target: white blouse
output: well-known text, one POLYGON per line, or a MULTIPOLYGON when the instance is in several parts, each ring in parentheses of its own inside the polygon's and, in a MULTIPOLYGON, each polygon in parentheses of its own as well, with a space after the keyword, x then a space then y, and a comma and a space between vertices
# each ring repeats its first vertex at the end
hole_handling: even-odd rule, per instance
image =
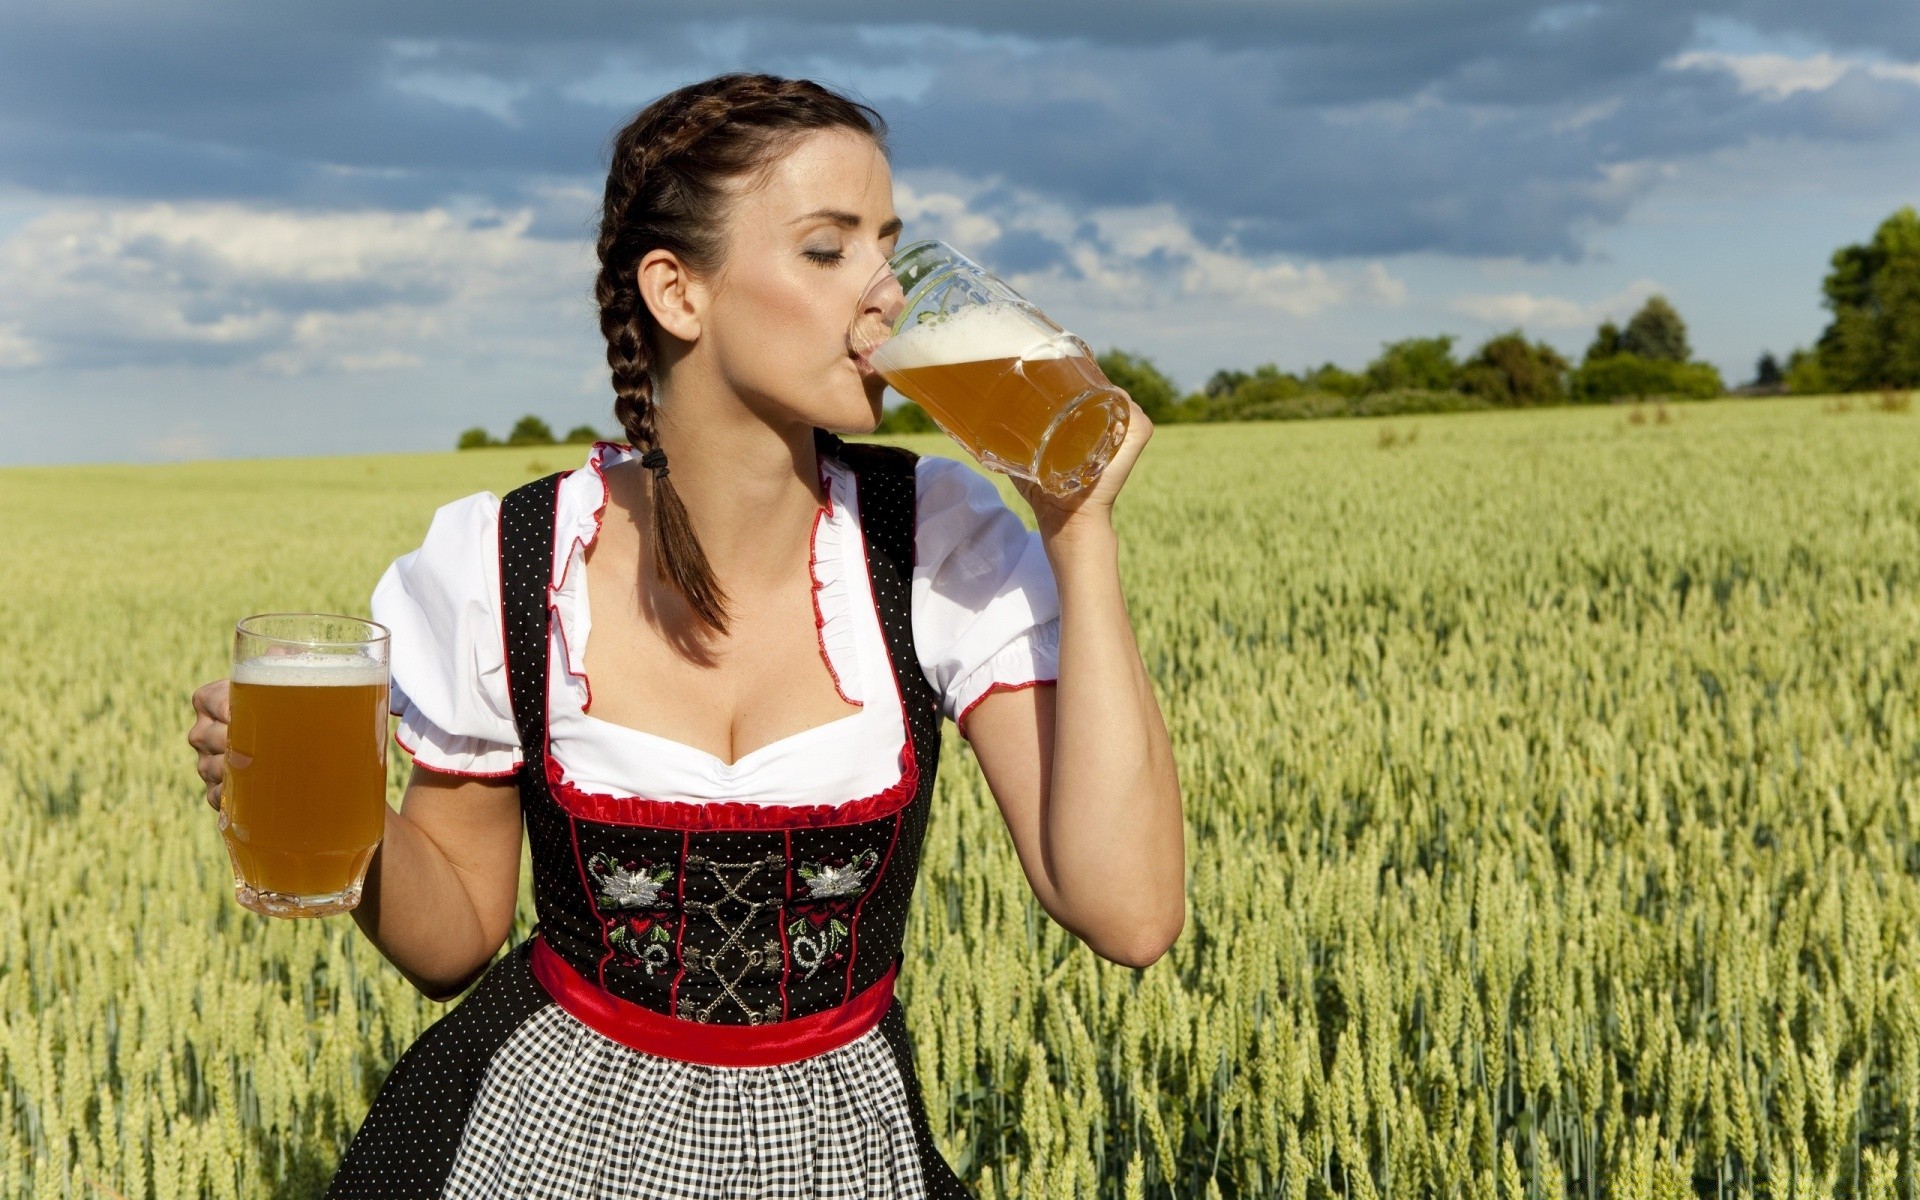
MULTIPOLYGON (((853 472, 835 459, 819 459, 824 497, 812 530, 812 587, 820 651, 841 695, 861 711, 780 739, 729 763, 693 746, 591 716, 584 655, 592 624, 583 555, 598 535, 607 495, 603 469, 636 456, 625 444, 599 442, 559 487, 549 598, 556 616, 549 634, 549 753, 566 781, 585 791, 691 802, 730 800, 767 804, 838 803, 883 791, 899 779, 906 731, 867 571, 853 472)), ((372 595, 371 616, 391 631, 391 711, 400 718, 397 740, 423 766, 454 774, 500 779, 512 775, 523 759, 508 696, 499 604, 498 498, 479 492, 438 508, 421 547, 392 562, 372 595)), ((916 465, 916 561, 911 586, 914 644, 923 672, 962 733, 971 708, 991 692, 1057 680, 1059 606, 1055 581, 1037 533, 1028 531, 988 480, 953 458, 922 456, 916 465)))

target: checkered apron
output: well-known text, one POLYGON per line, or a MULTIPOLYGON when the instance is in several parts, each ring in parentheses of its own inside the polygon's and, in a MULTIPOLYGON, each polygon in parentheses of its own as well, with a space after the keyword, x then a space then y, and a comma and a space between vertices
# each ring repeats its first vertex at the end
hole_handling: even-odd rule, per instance
POLYGON ((557 474, 516 489, 502 502, 500 554, 509 685, 525 761, 518 778, 534 866, 537 932, 493 964, 477 986, 399 1058, 335 1176, 328 1197, 566 1197, 964 1200, 965 1190, 930 1140, 899 1000, 891 997, 938 762, 940 709, 913 650, 910 616, 915 484, 912 454, 816 432, 817 448, 853 468, 871 582, 907 728, 899 783, 878 795, 822 805, 689 804, 579 792, 547 754, 546 714, 557 474))

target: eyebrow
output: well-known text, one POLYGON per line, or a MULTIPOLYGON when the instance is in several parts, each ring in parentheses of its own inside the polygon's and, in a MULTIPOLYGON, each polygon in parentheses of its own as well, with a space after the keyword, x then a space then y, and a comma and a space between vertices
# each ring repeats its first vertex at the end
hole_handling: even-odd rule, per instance
MULTIPOLYGON (((820 209, 795 219, 793 223, 798 223, 820 219, 825 219, 843 228, 852 229, 857 228, 861 223, 861 219, 858 215, 842 210, 820 209)), ((903 226, 902 220, 896 216, 881 225, 877 235, 882 238, 899 233, 903 226)))

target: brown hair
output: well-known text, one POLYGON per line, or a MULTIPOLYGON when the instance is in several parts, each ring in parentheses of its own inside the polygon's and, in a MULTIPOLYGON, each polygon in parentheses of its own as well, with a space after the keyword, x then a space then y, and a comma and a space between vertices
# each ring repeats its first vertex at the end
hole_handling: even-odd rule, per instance
MULTIPOLYGON (((636 451, 656 447, 652 336, 655 323, 638 290, 636 271, 640 258, 658 247, 672 252, 696 274, 712 274, 725 256, 722 235, 731 179, 766 169, 797 134, 840 127, 868 135, 885 151, 886 124, 876 111, 813 82, 759 74, 729 73, 667 93, 639 112, 614 138, 597 248, 601 266, 595 289, 616 399, 614 413, 636 451)), ((699 619, 714 630, 727 632, 726 600, 667 475, 655 472, 653 484, 654 568, 684 596, 699 619)))

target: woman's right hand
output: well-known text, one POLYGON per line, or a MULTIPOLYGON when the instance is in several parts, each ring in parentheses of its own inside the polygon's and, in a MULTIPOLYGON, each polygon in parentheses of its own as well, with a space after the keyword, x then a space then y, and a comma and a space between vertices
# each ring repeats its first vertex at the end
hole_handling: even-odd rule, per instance
POLYGON ((228 748, 229 700, 229 680, 223 679, 206 683, 192 693, 192 702, 196 717, 187 737, 188 743, 198 752, 197 771, 207 786, 206 800, 217 812, 220 808, 221 794, 226 775, 226 753, 228 748))

